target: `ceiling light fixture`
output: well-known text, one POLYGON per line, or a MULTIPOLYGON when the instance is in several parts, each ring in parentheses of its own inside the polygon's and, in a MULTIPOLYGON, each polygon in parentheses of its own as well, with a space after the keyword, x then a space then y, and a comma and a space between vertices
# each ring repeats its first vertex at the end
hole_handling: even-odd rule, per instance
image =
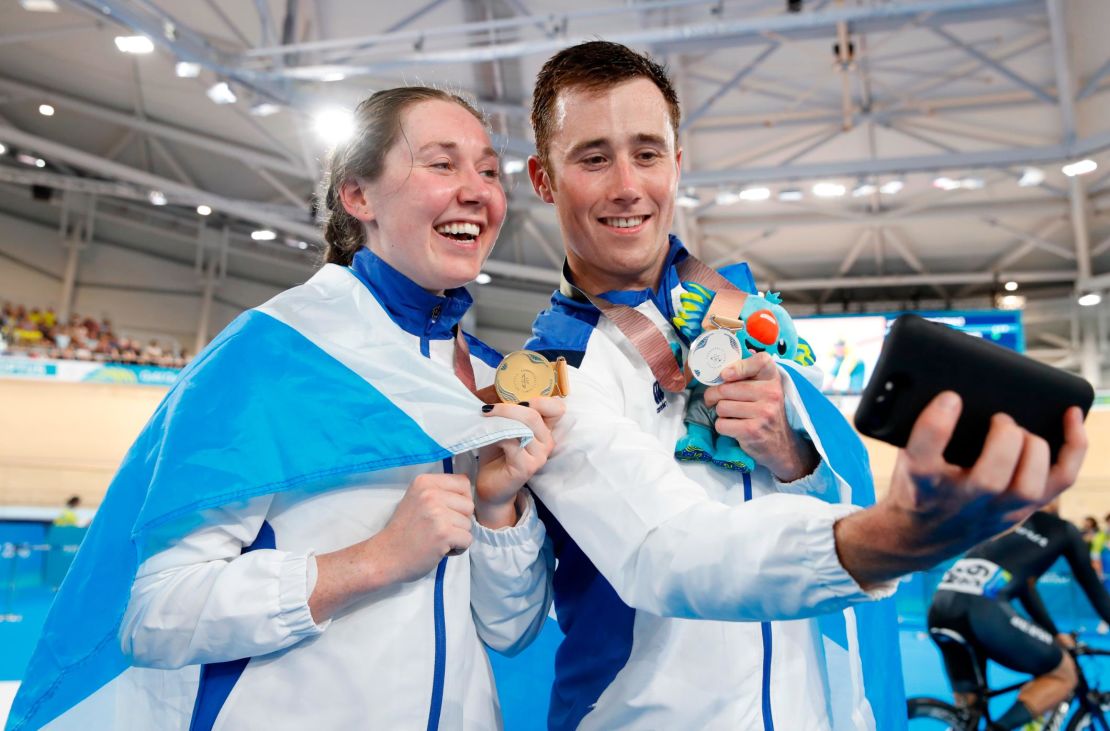
POLYGON ((945 176, 941 176, 934 179, 932 182, 932 187, 945 191, 950 191, 959 189, 961 185, 960 181, 945 176))
POLYGON ((237 97, 229 85, 225 82, 221 81, 210 87, 205 93, 211 101, 219 105, 233 104, 237 101, 237 97))
POLYGON ((55 109, 52 105, 48 104, 40 104, 38 108, 40 115, 45 116, 53 116, 55 113, 55 109))
POLYGON ((1033 167, 1027 167, 1022 170, 1022 173, 1018 181, 1019 187, 1032 187, 1041 185, 1045 179, 1045 172, 1039 168, 1033 167))
POLYGON ((1018 282, 1010 280, 1012 281, 1007 281, 1004 285, 1004 289, 1009 292, 1015 292, 1019 287, 1018 282))
POLYGON ((838 183, 825 181, 814 184, 811 190, 815 196, 822 198, 833 198, 845 196, 847 190, 845 185, 838 183))
POLYGON ((860 197, 869 196, 875 193, 880 189, 872 182, 866 181, 861 181, 851 192, 852 197, 856 198, 860 197))
POLYGON ((778 194, 778 200, 784 202, 794 202, 804 200, 804 192, 799 188, 783 188, 778 194))
POLYGON ((196 213, 202 216, 209 216, 212 212, 211 207, 207 205, 201 204, 196 207, 196 213))
POLYGON ((322 109, 314 115, 313 127, 317 135, 330 146, 338 144, 350 137, 354 130, 353 116, 350 111, 338 108, 322 109))
POLYGON ((492 280, 492 276, 485 272, 480 272, 475 279, 475 282, 480 285, 489 284, 492 280))
POLYGON ((249 111, 251 115, 258 117, 268 117, 281 111, 281 106, 270 102, 260 102, 252 105, 249 111))
POLYGON ((1076 302, 1081 306, 1088 307, 1097 305, 1101 303, 1101 295, 1096 292, 1092 292, 1081 295, 1076 302))
POLYGON ((1098 164, 1093 160, 1088 158, 1070 163, 1062 166, 1061 170, 1067 177, 1073 177, 1087 174, 1093 172, 1098 168, 1098 164))
POLYGON ((151 204, 155 206, 163 206, 167 204, 167 199, 164 193, 156 190, 151 190, 148 195, 148 198, 151 204))
POLYGON ((732 205, 740 201, 741 198, 738 192, 733 190, 722 190, 717 192, 714 200, 717 205, 725 206, 732 205))
POLYGON ((751 202, 767 201, 771 197, 771 192, 769 188, 760 186, 750 187, 742 190, 737 194, 740 200, 751 202))
POLYGON ((175 75, 180 78, 196 78, 200 75, 201 67, 200 63, 182 61, 175 64, 175 75))
POLYGON ((900 193, 904 188, 904 182, 900 179, 895 179, 882 184, 879 189, 882 194, 893 195, 900 193))
POLYGON ((152 53, 154 49, 154 45, 151 39, 144 35, 136 35, 132 36, 116 36, 113 41, 120 52, 139 55, 152 53))
POLYGON ((271 241, 276 239, 277 235, 275 231, 267 229, 262 229, 258 230, 252 231, 251 236, 252 240, 259 241, 271 241))

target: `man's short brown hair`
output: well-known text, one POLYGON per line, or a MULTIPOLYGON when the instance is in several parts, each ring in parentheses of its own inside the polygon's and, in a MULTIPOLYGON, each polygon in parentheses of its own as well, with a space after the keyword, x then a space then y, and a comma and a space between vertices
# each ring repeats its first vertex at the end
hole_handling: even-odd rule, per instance
POLYGON ((669 115, 677 143, 681 114, 678 98, 665 67, 647 56, 620 44, 604 41, 589 41, 562 50, 549 59, 538 74, 532 100, 531 118, 539 160, 546 167, 556 103, 559 93, 564 90, 573 88, 599 92, 640 77, 650 79, 661 92, 669 108, 669 115))

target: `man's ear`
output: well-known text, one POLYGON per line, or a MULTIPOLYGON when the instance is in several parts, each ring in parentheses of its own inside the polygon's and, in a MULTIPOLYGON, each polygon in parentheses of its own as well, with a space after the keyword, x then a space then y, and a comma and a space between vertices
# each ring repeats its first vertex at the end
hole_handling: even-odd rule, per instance
POLYGON ((339 196, 344 209, 355 218, 365 223, 372 222, 375 218, 371 203, 361 185, 357 180, 352 179, 342 183, 339 190, 339 196))
POLYGON ((551 179, 538 157, 533 155, 528 158, 528 173, 535 192, 545 203, 554 204, 554 199, 552 193, 553 187, 551 179))
POLYGON ((683 150, 681 147, 676 150, 676 168, 681 176, 683 150))

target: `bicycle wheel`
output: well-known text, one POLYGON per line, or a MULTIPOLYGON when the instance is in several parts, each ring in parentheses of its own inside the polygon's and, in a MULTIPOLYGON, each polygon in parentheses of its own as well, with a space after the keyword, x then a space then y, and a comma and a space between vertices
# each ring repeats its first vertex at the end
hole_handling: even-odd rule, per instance
POLYGON ((907 699, 907 711, 910 731, 966 731, 974 727, 969 724, 967 711, 962 711, 953 705, 934 698, 921 697, 907 699))
POLYGON ((1099 720, 1091 716, 1082 706, 1071 719, 1066 727, 1066 731, 1106 731, 1110 726, 1110 694, 1101 694, 1099 704, 1108 726, 1104 726, 1099 720))

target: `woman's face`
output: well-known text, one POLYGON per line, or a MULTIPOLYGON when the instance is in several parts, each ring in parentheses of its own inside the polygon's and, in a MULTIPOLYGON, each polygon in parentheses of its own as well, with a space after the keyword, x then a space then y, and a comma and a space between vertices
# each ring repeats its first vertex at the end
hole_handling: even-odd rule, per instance
POLYGON ((386 262, 429 291, 438 292, 463 285, 475 279, 494 244, 505 217, 506 199, 500 176, 499 159, 482 124, 471 113, 456 103, 431 99, 411 106, 401 114, 401 134, 386 156, 383 173, 376 181, 360 183, 366 206, 366 215, 360 217, 367 225, 367 245, 386 262))

